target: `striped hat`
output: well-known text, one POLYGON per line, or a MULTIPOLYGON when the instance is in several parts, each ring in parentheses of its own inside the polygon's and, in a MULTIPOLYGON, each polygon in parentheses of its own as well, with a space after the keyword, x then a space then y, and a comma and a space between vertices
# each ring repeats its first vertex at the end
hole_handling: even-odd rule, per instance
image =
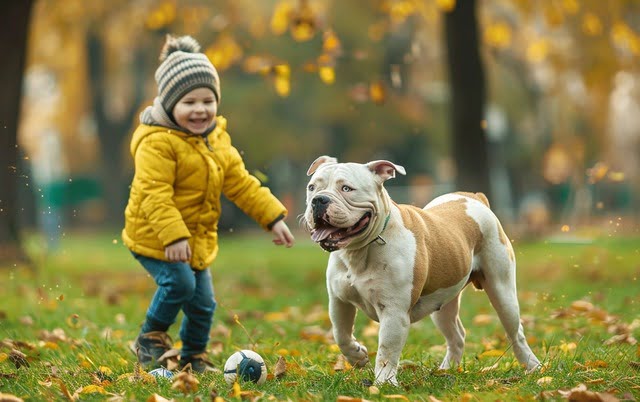
POLYGON ((210 88, 214 93, 219 104, 220 101, 220 85, 218 73, 213 65, 205 54, 199 52, 200 46, 196 40, 190 36, 174 37, 168 34, 160 56, 161 63, 155 73, 155 77, 158 87, 158 96, 163 107, 170 116, 174 107, 183 96, 195 88, 204 87, 210 88))

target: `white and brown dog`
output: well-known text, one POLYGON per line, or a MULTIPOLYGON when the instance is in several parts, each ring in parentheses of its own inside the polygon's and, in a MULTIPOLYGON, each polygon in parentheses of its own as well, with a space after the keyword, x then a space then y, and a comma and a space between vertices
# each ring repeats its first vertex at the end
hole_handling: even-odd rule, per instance
POLYGON ((505 329, 518 361, 530 372, 540 364, 527 343, 520 320, 519 305, 516 292, 514 251, 497 218, 490 209, 487 198, 481 193, 453 193, 437 197, 423 209, 394 203, 382 184, 397 173, 405 174, 404 168, 383 159, 365 164, 338 163, 335 158, 323 156, 312 163, 307 173, 312 176, 308 185, 304 218, 311 232, 311 238, 330 253, 327 271, 327 286, 329 298, 329 311, 334 337, 342 352, 351 364, 361 366, 368 362, 368 351, 353 336, 355 315, 358 308, 380 324, 375 369, 375 382, 397 384, 396 377, 399 359, 411 324, 429 315, 446 339, 447 351, 440 368, 446 369, 460 363, 465 341, 465 331, 459 317, 460 292, 471 282, 477 288, 485 290, 505 329))

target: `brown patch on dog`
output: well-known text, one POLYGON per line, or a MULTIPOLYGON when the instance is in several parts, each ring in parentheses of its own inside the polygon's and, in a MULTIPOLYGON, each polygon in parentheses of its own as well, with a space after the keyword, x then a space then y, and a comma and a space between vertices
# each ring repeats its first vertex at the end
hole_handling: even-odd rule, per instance
POLYGON ((505 246, 509 255, 509 257, 511 261, 515 261, 515 254, 511 243, 498 220, 496 220, 498 229, 500 242, 505 246))
POLYGON ((439 289, 453 286, 468 274, 471 267, 471 250, 480 249, 482 242, 482 234, 478 225, 466 212, 467 206, 467 200, 462 198, 435 206, 425 210, 409 205, 398 205, 404 224, 413 234, 416 240, 416 253, 414 267, 414 280, 411 298, 411 306, 415 304, 420 296, 431 293, 439 289))
POLYGON ((484 193, 480 192, 473 193, 467 192, 456 192, 455 194, 461 195, 467 197, 478 200, 484 204, 488 207, 490 207, 490 205, 488 199, 484 193))

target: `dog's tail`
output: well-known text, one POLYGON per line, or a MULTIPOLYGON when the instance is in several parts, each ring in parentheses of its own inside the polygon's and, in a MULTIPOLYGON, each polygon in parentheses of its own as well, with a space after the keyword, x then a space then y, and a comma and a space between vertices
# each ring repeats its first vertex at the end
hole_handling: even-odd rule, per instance
POLYGON ((458 194, 471 198, 475 199, 481 202, 487 206, 488 207, 490 207, 489 201, 485 194, 481 192, 472 193, 468 192, 458 192, 458 194))

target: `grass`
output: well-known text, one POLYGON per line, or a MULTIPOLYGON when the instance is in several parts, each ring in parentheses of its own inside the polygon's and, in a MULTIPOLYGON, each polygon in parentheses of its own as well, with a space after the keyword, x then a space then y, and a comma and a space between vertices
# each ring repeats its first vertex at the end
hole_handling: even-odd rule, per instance
MULTIPOLYGON (((563 399, 561 392, 583 384, 592 392, 608 392, 620 399, 640 398, 640 348, 632 342, 640 336, 639 303, 640 237, 595 236, 594 242, 583 244, 543 241, 515 244, 518 261, 518 287, 525 332, 534 351, 545 364, 542 371, 526 376, 512 355, 503 331, 484 293, 468 289, 463 296, 461 318, 468 332, 463 364, 458 370, 442 371, 436 370, 444 354, 443 339, 428 318, 413 325, 403 353, 399 375, 400 387, 384 386, 370 388, 373 377, 372 364, 362 369, 335 370, 340 354, 330 337, 324 272, 328 255, 300 234, 294 249, 274 248, 268 235, 222 235, 219 257, 212 267, 216 297, 218 302, 209 354, 216 367, 222 368, 227 357, 240 348, 254 349, 264 357, 271 374, 280 355, 287 361, 287 370, 282 378, 270 378, 264 385, 241 384, 245 397, 269 400, 337 400, 339 396, 374 400, 405 399, 423 401, 431 396, 445 401, 563 399)), ((75 233, 64 238, 56 255, 43 256, 35 236, 27 246, 43 268, 33 274, 19 267, 0 268, 0 339, 0 392, 29 400, 145 400, 154 393, 179 400, 209 400, 216 394, 227 400, 241 400, 217 373, 198 376, 199 390, 184 396, 167 381, 128 381, 136 362, 127 345, 135 337, 154 289, 152 281, 120 243, 118 234, 75 233), (25 354, 26 363, 10 353, 13 348, 25 354)), ((359 313, 355 334, 373 353, 377 348, 377 326, 359 313)), ((177 324, 169 332, 177 341, 177 324)))

